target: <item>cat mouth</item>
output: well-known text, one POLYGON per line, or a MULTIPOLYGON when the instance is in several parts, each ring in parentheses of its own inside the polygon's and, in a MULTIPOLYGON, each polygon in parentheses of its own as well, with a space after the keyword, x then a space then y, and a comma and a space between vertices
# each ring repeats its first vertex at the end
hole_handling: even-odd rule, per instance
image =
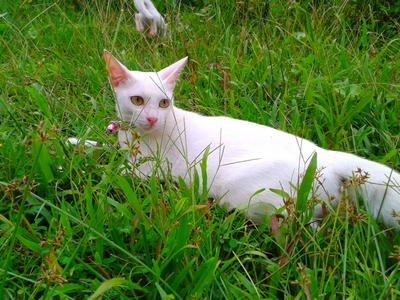
POLYGON ((136 128, 142 131, 150 131, 154 130, 157 126, 157 124, 141 123, 136 123, 136 124, 132 122, 127 122, 128 125, 132 128, 136 128))
POLYGON ((126 125, 127 125, 133 129, 135 128, 137 129, 144 130, 148 130, 153 128, 151 127, 154 127, 154 123, 153 126, 149 124, 148 123, 144 123, 130 120, 124 120, 126 125))
POLYGON ((143 131, 151 131, 156 128, 155 124, 140 124, 140 126, 134 126, 137 128, 143 131))
POLYGON ((143 129, 147 131, 151 131, 152 130, 156 127, 155 124, 148 124, 144 126, 143 129))

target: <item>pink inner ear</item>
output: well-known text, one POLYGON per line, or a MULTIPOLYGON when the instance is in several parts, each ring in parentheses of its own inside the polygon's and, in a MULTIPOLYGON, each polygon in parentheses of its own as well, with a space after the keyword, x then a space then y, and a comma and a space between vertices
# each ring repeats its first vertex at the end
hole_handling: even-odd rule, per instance
POLYGON ((175 69, 171 67, 168 67, 164 69, 159 72, 160 76, 162 80, 166 80, 166 79, 171 76, 170 75, 174 73, 175 69))
POLYGON ((122 83, 128 79, 128 74, 119 66, 109 66, 109 72, 111 80, 112 83, 114 87, 118 87, 120 83, 122 83))
POLYGON ((185 65, 187 60, 187 57, 184 58, 165 68, 158 72, 159 75, 161 79, 167 83, 171 87, 169 88, 174 88, 175 85, 180 73, 185 65))
POLYGON ((118 86, 129 78, 129 74, 126 68, 113 57, 108 51, 104 51, 104 56, 107 66, 111 81, 112 84, 114 88, 118 87, 118 86))

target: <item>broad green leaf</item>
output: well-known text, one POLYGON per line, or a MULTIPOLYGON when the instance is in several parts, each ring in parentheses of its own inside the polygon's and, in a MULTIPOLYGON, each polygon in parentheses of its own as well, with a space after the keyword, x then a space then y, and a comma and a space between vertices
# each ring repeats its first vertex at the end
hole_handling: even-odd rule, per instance
POLYGON ((126 285, 129 285, 129 281, 127 279, 123 278, 113 278, 103 282, 96 290, 88 299, 89 300, 93 300, 97 299, 109 290, 115 287, 126 287, 126 285))
POLYGON ((124 193, 126 197, 129 202, 133 207, 140 218, 144 218, 142 213, 142 209, 137 197, 136 193, 133 190, 130 185, 125 178, 121 176, 117 176, 116 179, 117 183, 124 193))
POLYGON ((200 164, 202 176, 202 200, 205 201, 207 200, 208 195, 208 191, 207 172, 207 162, 209 154, 210 147, 208 146, 207 146, 204 152, 201 163, 200 164))
POLYGON ((300 212, 304 212, 306 208, 306 203, 308 199, 308 197, 312 189, 312 187, 317 166, 317 153, 314 153, 314 154, 309 164, 305 173, 302 181, 299 188, 297 200, 297 211, 300 212))
POLYGON ((202 290, 210 285, 211 283, 214 279, 214 273, 219 263, 219 261, 217 257, 212 257, 201 265, 195 274, 194 273, 193 280, 194 286, 190 288, 189 289, 191 295, 197 295, 201 294, 202 290))
POLYGON ((38 141, 36 141, 32 144, 32 148, 33 156, 38 158, 39 169, 42 176, 44 180, 47 184, 54 180, 54 176, 51 167, 51 158, 45 144, 38 141))
POLYGON ((245 275, 240 272, 236 272, 235 274, 236 278, 240 281, 250 294, 254 295, 258 295, 257 291, 254 285, 245 275))
POLYGON ((270 188, 270 191, 286 199, 290 198, 289 194, 282 190, 270 188))
POLYGON ((48 102, 47 98, 44 96, 39 92, 42 88, 41 86, 37 84, 33 84, 33 88, 32 86, 25 86, 25 88, 28 93, 34 101, 37 106, 46 117, 49 118, 51 117, 51 113, 49 109, 48 102))
POLYGON ((41 256, 45 255, 45 254, 47 251, 47 249, 42 248, 40 245, 38 240, 36 241, 31 240, 31 239, 26 238, 19 233, 17 234, 17 238, 23 245, 37 254, 41 256))

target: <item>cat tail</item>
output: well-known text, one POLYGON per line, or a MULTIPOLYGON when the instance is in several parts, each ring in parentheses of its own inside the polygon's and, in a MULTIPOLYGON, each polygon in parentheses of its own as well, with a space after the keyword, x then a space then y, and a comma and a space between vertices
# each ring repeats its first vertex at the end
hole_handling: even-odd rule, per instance
POLYGON ((400 173, 389 167, 379 163, 375 162, 350 154, 342 152, 333 152, 333 162, 337 162, 334 168, 337 174, 347 186, 354 187, 360 194, 372 216, 376 219, 382 220, 385 225, 389 227, 394 227, 400 230, 400 173))

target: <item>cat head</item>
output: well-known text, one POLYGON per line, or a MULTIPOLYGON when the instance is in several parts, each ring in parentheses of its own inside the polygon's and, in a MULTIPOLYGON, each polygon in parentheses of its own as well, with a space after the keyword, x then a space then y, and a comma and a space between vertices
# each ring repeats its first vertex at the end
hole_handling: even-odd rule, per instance
POLYGON ((117 100, 117 112, 122 120, 129 123, 135 127, 142 133, 147 133, 158 130, 163 129, 166 121, 173 109, 173 91, 180 73, 184 67, 187 61, 187 57, 180 60, 165 68, 158 72, 150 72, 130 71, 107 51, 103 50, 111 82, 115 92, 117 100))

